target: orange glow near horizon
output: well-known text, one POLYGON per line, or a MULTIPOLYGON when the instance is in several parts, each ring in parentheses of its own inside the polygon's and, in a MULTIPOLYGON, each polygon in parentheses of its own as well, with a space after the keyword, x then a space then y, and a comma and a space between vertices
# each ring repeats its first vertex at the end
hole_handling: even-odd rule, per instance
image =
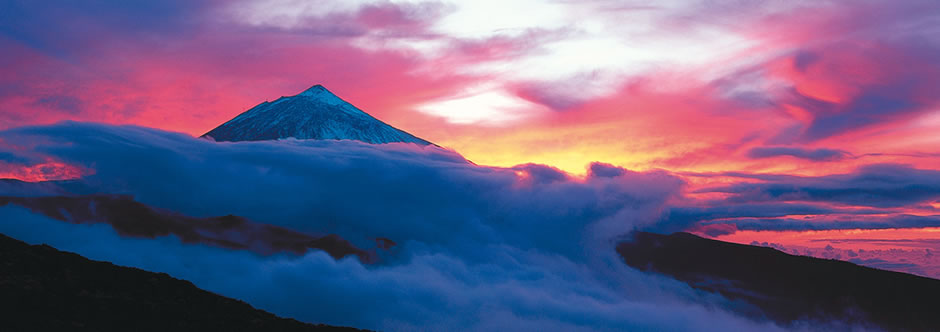
POLYGON ((709 237, 717 240, 736 243, 749 244, 755 241, 760 242, 776 243, 785 246, 797 246, 819 248, 825 247, 827 244, 836 247, 842 246, 846 249, 883 250, 894 248, 919 249, 935 249, 940 243, 929 245, 920 244, 913 242, 904 244, 892 243, 892 241, 903 240, 910 240, 914 241, 925 240, 940 241, 940 227, 929 227, 927 228, 856 229, 842 230, 799 231, 738 231, 732 234, 709 237))
POLYGON ((894 270, 933 278, 940 279, 940 255, 935 254, 940 250, 940 228, 931 227, 927 228, 895 229, 863 229, 812 231, 739 231, 733 234, 710 237, 717 240, 743 244, 754 244, 771 247, 792 254, 827 259, 838 259, 876 268, 894 270))

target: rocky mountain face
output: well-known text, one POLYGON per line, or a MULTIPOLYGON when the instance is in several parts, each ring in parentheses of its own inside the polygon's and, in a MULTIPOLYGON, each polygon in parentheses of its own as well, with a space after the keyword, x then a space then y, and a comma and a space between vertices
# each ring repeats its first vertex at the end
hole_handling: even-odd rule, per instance
POLYGON ((389 125, 373 117, 338 97, 320 85, 316 85, 299 94, 287 97, 282 97, 272 102, 264 102, 250 109, 202 136, 219 141, 249 141, 272 140, 291 138, 299 139, 342 140, 355 140, 375 144, 399 142, 423 145, 431 145, 432 143, 389 125))

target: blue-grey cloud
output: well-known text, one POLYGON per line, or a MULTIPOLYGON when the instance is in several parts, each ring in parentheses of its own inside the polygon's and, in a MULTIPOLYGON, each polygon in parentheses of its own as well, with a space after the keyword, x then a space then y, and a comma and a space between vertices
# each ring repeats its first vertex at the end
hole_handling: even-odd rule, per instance
POLYGON ((122 236, 149 238, 172 235, 177 237, 185 243, 202 243, 231 249, 250 250, 263 254, 290 252, 301 254, 311 249, 323 250, 335 258, 339 258, 354 255, 364 262, 373 262, 375 253, 355 247, 336 235, 316 235, 302 233, 271 225, 255 223, 240 217, 231 215, 208 218, 194 218, 169 211, 155 209, 135 201, 131 197, 112 195, 88 195, 86 196, 46 196, 32 197, 0 196, 0 206, 13 205, 24 207, 35 213, 57 220, 79 224, 107 223, 122 236))
POLYGON ((0 35, 23 43, 52 56, 70 60, 90 46, 99 42, 102 37, 119 35, 128 38, 148 37, 161 39, 182 36, 185 31, 192 28, 197 20, 192 19, 202 14, 213 1, 185 1, 179 0, 157 1, 130 1, 108 0, 86 1, 31 1, 13 0, 0 3, 0 35))
POLYGON ((59 125, 19 128, 0 132, 2 141, 32 148, 8 152, 23 156, 41 155, 95 171, 79 181, 45 185, 73 194, 108 193, 130 195, 149 205, 197 217, 233 214, 300 232, 336 233, 362 247, 374 246, 374 238, 383 237, 399 243, 376 265, 368 266, 351 256, 338 261, 319 251, 268 256, 200 244, 186 244, 173 234, 150 240, 122 237, 105 224, 73 224, 49 219, 15 206, 0 207, 0 232, 33 243, 43 242, 94 258, 171 274, 214 292, 234 297, 278 314, 309 321, 387 330, 686 330, 690 329, 737 330, 775 329, 773 325, 740 319, 717 308, 730 304, 719 298, 705 297, 676 282, 644 274, 624 266, 612 248, 622 234, 657 221, 667 201, 679 194, 683 181, 665 172, 633 172, 602 164, 592 165, 593 174, 579 180, 542 164, 500 168, 475 166, 450 150, 404 144, 371 145, 352 141, 295 141, 219 143, 147 128, 63 122, 59 125))
MULTIPOLYGON (((826 229, 834 227, 831 223, 807 221, 801 221, 798 227, 791 223, 778 219, 792 215, 842 215, 861 216, 890 214, 894 211, 879 209, 840 208, 815 204, 776 202, 744 203, 737 204, 721 200, 702 202, 700 206, 672 206, 667 208, 660 221, 645 229, 665 233, 687 230, 698 225, 731 224, 742 226, 741 229, 761 230, 760 225, 764 225, 764 230, 795 230, 826 229), (761 223, 754 223, 758 219, 761 223)), ((879 225, 884 226, 878 228, 903 227, 914 227, 916 224, 905 224, 895 223, 886 218, 876 223, 844 223, 842 228, 865 228, 866 226, 879 225)), ((708 235, 719 235, 715 233, 708 235)))
POLYGON ((889 164, 876 164, 861 167, 852 173, 810 177, 786 176, 781 177, 767 176, 754 176, 767 181, 752 183, 741 183, 713 188, 703 189, 698 192, 717 192, 731 194, 727 201, 733 203, 762 202, 823 202, 882 208, 901 207, 930 202, 940 198, 940 171, 914 168, 905 165, 889 164))
POLYGON ((844 159, 852 156, 847 152, 842 150, 821 148, 817 149, 810 149, 794 147, 756 147, 751 149, 747 153, 748 157, 756 159, 769 158, 783 156, 787 156, 814 161, 836 161, 844 159))
POLYGON ((731 233, 738 230, 767 231, 805 231, 861 229, 883 229, 906 228, 940 227, 940 215, 928 216, 902 215, 884 216, 875 218, 860 216, 831 220, 826 218, 811 220, 788 218, 769 218, 747 217, 719 220, 707 220, 700 224, 705 226, 725 224, 735 226, 730 230, 724 230, 720 228, 711 228, 705 227, 706 232, 711 231, 712 236, 731 233))
POLYGON ((895 164, 873 164, 860 167, 849 173, 820 176, 802 176, 779 174, 760 174, 736 172, 712 173, 684 173, 691 177, 747 179, 732 184, 698 189, 693 192, 699 194, 722 193, 721 199, 705 199, 677 204, 667 207, 659 222, 650 225, 646 229, 661 232, 688 230, 699 231, 711 236, 733 233, 739 230, 764 230, 789 231, 843 229, 919 228, 940 226, 940 221, 932 204, 940 200, 940 171, 916 168, 895 164), (932 215, 910 215, 914 210, 932 215))

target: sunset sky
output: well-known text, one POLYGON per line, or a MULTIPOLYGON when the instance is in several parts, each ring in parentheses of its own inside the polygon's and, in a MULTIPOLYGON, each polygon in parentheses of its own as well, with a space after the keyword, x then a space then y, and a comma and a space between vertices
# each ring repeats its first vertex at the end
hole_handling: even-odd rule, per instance
MULTIPOLYGON (((940 1, 607 1, 603 0, 347 1, 98 1, 79 5, 71 1, 11 1, 0 3, 0 130, 69 120, 138 125, 199 136, 253 106, 321 84, 339 96, 381 120, 451 150, 480 165, 503 167, 532 163, 556 167, 576 179, 588 178, 592 161, 638 171, 661 170, 683 179, 682 193, 664 209, 662 231, 690 231, 735 242, 777 244, 797 253, 824 256, 819 249, 829 245, 843 251, 886 250, 863 258, 908 265, 894 268, 938 278, 940 262, 930 251, 940 251, 940 112, 940 1)), ((25 162, 0 152, 0 177, 34 180, 79 177, 85 172, 53 159, 25 162)))

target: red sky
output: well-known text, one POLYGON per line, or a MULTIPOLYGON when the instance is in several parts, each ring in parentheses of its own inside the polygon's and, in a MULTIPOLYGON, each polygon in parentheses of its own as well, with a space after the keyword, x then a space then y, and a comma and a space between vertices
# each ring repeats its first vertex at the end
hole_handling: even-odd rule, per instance
MULTIPOLYGON (((823 223, 848 220, 864 228, 877 221, 891 224, 908 215, 929 218, 928 223, 904 222, 902 237, 917 238, 935 235, 919 228, 940 220, 940 81, 939 5, 932 1, 787 2, 783 4, 750 4, 734 1, 664 1, 654 6, 610 1, 468 1, 458 2, 380 1, 307 2, 301 1, 219 1, 194 4, 188 1, 166 1, 150 4, 48 5, 15 1, 0 6, 0 129, 70 120, 139 125, 199 135, 260 102, 298 93, 318 82, 367 112, 399 128, 456 151, 478 164, 506 167, 531 162, 550 165, 580 176, 591 161, 600 161, 636 170, 661 169, 683 175, 688 183, 684 207, 711 208, 756 203, 777 205, 736 213, 697 215, 688 228, 707 234, 749 218, 814 220, 823 223), (892 205, 876 201, 882 194, 898 198, 892 205), (782 187, 799 189, 778 196, 782 187), (774 214, 766 209, 793 209, 774 214), (861 215, 852 211, 878 209, 861 215)), ((803 238, 727 229, 719 238, 746 243, 755 240, 810 246, 803 238)), ((3 160, 6 176, 39 179, 48 163, 12 169, 13 162, 3 160)))

